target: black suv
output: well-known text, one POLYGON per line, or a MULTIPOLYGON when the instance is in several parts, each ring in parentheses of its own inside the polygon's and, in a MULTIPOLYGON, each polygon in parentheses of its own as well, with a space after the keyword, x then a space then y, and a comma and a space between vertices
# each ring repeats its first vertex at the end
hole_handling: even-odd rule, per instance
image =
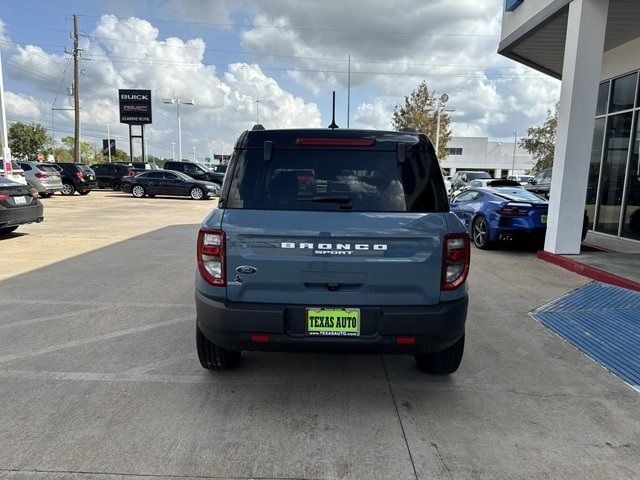
POLYGON ((122 164, 107 163, 105 164, 98 164, 91 166, 95 173, 98 188, 110 188, 115 191, 121 189, 122 183, 122 178, 127 177, 136 176, 136 171, 134 167, 122 164))
POLYGON ((81 195, 86 195, 97 185, 95 173, 88 165, 79 163, 53 163, 45 165, 51 166, 60 172, 63 185, 61 192, 64 195, 73 195, 76 191, 81 195))
POLYGON ((552 177, 552 169, 546 169, 541 171, 524 186, 525 189, 546 198, 549 198, 550 194, 551 181, 552 177))
POLYGON ((199 164, 192 162, 169 161, 164 164, 164 169, 181 172, 195 179, 212 182, 221 186, 224 179, 224 173, 220 173, 214 172, 199 164))

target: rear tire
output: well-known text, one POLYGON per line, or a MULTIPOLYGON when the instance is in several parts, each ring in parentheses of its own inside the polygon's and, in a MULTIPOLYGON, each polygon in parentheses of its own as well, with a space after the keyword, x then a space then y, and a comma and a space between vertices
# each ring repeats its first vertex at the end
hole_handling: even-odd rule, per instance
POLYGON ((121 190, 122 186, 121 182, 119 181, 113 181, 111 184, 111 188, 113 191, 117 191, 121 190))
POLYGON ((137 198, 142 198, 146 195, 146 191, 144 187, 141 185, 134 185, 132 189, 132 195, 137 198))
POLYGON ((84 191, 80 191, 78 192, 79 194, 85 196, 83 195, 88 195, 90 192, 90 190, 86 190, 84 191))
POLYGON ((8 234, 13 232, 14 231, 19 227, 17 226, 13 226, 11 227, 6 227, 0 228, 0 235, 8 234))
POLYGON ((457 371, 462 359, 464 350, 465 336, 463 335, 458 341, 443 351, 431 354, 427 354, 415 355, 415 359, 418 367, 424 373, 435 375, 448 375, 457 371))
POLYGON ((477 248, 481 249, 486 250, 491 248, 491 244, 489 234, 489 226, 488 222, 484 216, 478 216, 473 222, 471 232, 473 241, 477 248))
POLYGON ((68 183, 63 183, 63 187, 61 191, 61 194, 66 196, 70 196, 74 194, 75 192, 75 188, 72 184, 68 183))
POLYGON ((233 369, 239 364, 241 356, 241 351, 230 351, 222 348, 209 341, 203 334, 198 326, 196 326, 196 340, 198 357, 202 367, 209 370, 222 371, 233 369))

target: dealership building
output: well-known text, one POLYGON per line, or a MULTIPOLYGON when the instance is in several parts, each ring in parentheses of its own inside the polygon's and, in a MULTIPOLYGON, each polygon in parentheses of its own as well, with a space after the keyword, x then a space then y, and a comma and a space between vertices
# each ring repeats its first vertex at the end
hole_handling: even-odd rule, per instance
POLYGON ((452 174, 459 170, 485 171, 495 178, 504 178, 513 174, 527 174, 533 169, 535 162, 532 155, 513 142, 499 142, 491 141, 486 137, 458 137, 454 136, 449 141, 446 148, 447 156, 441 164, 443 171, 448 174, 452 174))
POLYGON ((640 0, 506 0, 499 53, 562 81, 559 110, 559 118, 551 190, 551 200, 545 250, 553 253, 576 254, 580 252, 580 237, 584 209, 588 212, 590 228, 594 233, 640 242, 640 106, 639 85, 640 57, 640 0))

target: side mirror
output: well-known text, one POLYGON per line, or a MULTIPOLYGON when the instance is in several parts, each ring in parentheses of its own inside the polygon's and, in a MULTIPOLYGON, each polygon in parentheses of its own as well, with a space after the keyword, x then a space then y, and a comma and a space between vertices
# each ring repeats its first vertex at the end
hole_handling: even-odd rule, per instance
POLYGON ((531 178, 533 179, 529 179, 528 183, 532 185, 535 185, 537 183, 535 179, 531 178))

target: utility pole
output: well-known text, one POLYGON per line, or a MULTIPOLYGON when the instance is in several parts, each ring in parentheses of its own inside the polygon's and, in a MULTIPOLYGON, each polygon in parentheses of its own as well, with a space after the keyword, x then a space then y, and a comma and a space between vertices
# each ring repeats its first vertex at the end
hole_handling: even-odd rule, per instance
POLYGON ((347 101, 347 128, 351 127, 350 126, 350 109, 351 77, 351 57, 349 53, 348 58, 348 74, 347 101))
POLYGON ((175 142, 172 142, 172 160, 174 161, 176 160, 175 155, 175 144, 176 146, 175 142))
POLYGON ((80 161, 80 107, 79 84, 79 50, 78 41, 79 37, 78 30, 78 15, 74 13, 73 18, 74 29, 73 36, 74 82, 73 86, 74 102, 75 123, 74 132, 75 136, 74 149, 74 162, 79 163, 80 161))
POLYGON ((512 166, 511 175, 515 175, 514 171, 515 167, 516 150, 517 140, 517 131, 514 131, 514 146, 513 153, 512 166))
POLYGON ((12 159, 8 141, 8 126, 6 116, 4 93, 2 66, 1 54, 0 56, 0 124, 2 149, 1 153, 3 158, 2 164, 4 175, 7 178, 12 179, 12 159))

